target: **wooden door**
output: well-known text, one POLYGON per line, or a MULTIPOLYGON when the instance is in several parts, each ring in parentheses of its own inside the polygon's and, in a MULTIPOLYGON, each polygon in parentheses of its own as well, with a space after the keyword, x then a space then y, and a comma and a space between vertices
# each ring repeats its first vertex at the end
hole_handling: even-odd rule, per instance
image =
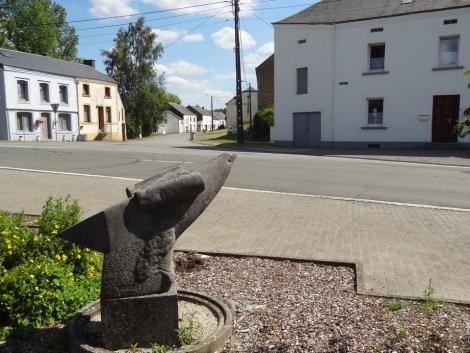
POLYGON ((446 95, 444 96, 434 96, 433 107, 432 136, 432 141, 440 143, 457 143, 457 132, 455 128, 459 120, 460 102, 460 95, 446 95))
POLYGON ((104 108, 101 106, 99 106, 98 109, 99 126, 99 130, 104 130, 105 125, 104 116, 104 108))

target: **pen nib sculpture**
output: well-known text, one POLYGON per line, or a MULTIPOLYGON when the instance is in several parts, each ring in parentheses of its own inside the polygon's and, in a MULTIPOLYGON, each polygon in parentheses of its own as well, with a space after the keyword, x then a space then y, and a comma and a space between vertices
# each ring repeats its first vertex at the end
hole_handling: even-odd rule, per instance
POLYGON ((202 213, 221 189, 231 170, 235 155, 223 154, 190 171, 184 170, 178 167, 147 179, 126 190, 128 199, 62 232, 61 237, 76 244, 104 253, 101 295, 101 317, 104 347, 113 350, 127 348, 137 342, 141 348, 155 343, 169 345, 178 344, 178 305, 177 294, 174 283, 175 278, 173 258, 174 245, 176 240, 202 213))

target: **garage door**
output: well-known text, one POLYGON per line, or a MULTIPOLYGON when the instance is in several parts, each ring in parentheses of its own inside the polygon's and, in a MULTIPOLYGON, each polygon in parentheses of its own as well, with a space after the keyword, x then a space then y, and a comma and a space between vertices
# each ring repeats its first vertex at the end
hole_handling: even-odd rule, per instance
POLYGON ((316 147, 320 146, 321 142, 321 112, 311 112, 309 113, 294 113, 293 119, 294 125, 294 146, 299 147, 316 147))

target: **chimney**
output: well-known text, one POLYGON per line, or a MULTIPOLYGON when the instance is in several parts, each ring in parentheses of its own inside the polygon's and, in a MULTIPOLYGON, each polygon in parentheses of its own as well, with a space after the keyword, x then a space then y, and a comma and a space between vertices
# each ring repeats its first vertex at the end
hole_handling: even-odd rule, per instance
POLYGON ((87 65, 92 67, 95 68, 95 65, 96 61, 92 59, 84 59, 83 62, 84 65, 87 65))

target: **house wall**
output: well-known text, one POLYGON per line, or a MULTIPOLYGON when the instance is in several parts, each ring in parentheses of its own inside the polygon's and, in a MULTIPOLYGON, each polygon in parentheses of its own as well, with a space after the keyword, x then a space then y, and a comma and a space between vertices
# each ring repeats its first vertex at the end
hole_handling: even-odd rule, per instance
MULTIPOLYGON (((226 118, 228 126, 237 126, 237 116, 236 101, 237 100, 233 99, 226 104, 226 118)), ((242 92, 242 101, 243 119, 244 123, 248 123, 250 121, 249 106, 249 92, 242 92)), ((251 92, 252 114, 252 118, 258 111, 258 92, 251 92)))
POLYGON ((182 132, 196 132, 197 130, 197 119, 196 115, 184 115, 183 119, 184 131, 182 132))
POLYGON ((262 64, 256 68, 257 81, 258 85, 258 107, 260 111, 266 108, 273 107, 274 105, 274 55, 268 59, 262 64))
POLYGON ((71 141, 77 138, 79 129, 78 122, 77 95, 75 80, 71 77, 53 75, 44 73, 4 66, 5 92, 5 110, 7 117, 7 125, 9 128, 9 134, 8 139, 15 141, 31 141, 44 140, 42 129, 46 129, 46 124, 35 124, 36 121, 41 118, 41 113, 49 113, 51 117, 52 140, 65 141, 71 141), (18 112, 27 112, 32 114, 33 128, 33 132, 25 131, 18 131, 16 117, 18 112), (54 122, 56 117, 58 118, 60 113, 70 114, 71 130, 69 131, 56 130, 54 122), (68 104, 60 103, 58 114, 54 114, 50 104, 59 102, 59 85, 68 85, 68 104), (28 82, 29 101, 22 102, 18 99, 17 84, 17 80, 24 80, 28 82), (41 102, 40 98, 39 83, 44 82, 49 84, 49 94, 50 102, 41 102))
POLYGON ((172 115, 168 114, 165 119, 163 124, 160 125, 158 129, 158 134, 167 134, 182 133, 183 131, 183 120, 179 119, 172 115))
POLYGON ((123 105, 120 98, 117 85, 109 82, 101 82, 83 79, 77 79, 78 98, 81 132, 85 137, 86 140, 94 140, 100 132, 106 134, 103 140, 121 140, 125 139, 122 126, 125 122, 125 113, 123 105), (104 127, 100 131, 99 124, 98 108, 103 107, 104 115, 104 127), (91 119, 90 123, 85 121, 84 105, 90 105, 91 119), (106 107, 111 107, 111 122, 107 122, 106 111, 106 107), (84 94, 83 85, 85 84, 89 85, 90 91, 88 96, 84 94), (105 88, 110 87, 111 94, 109 98, 105 97, 105 88))
MULTIPOLYGON (((463 70, 432 71, 438 66, 439 54, 439 37, 460 34, 459 63, 468 70, 470 66, 470 9, 466 9, 452 10, 341 24, 333 26, 275 25, 275 44, 276 48, 275 73, 276 78, 275 87, 276 112, 275 123, 275 141, 281 144, 291 144, 293 139, 292 118, 294 112, 322 112, 322 142, 348 146, 362 146, 368 143, 379 142, 392 145, 418 145, 432 141, 433 95, 461 95, 461 115, 470 104, 470 93, 467 88, 468 78, 463 76, 463 70), (373 75, 362 75, 367 72, 369 46, 373 43, 386 43, 385 69, 389 74, 373 75), (364 129, 367 125, 367 98, 384 98, 383 129, 372 130, 364 129), (309 91, 307 95, 296 96, 296 67, 309 67, 309 91), (458 18, 458 24, 443 25, 444 20, 458 18), (383 27, 383 32, 371 33, 370 28, 383 27), (301 45, 296 42, 300 39, 307 39, 307 43, 301 45), (428 115, 428 120, 419 117, 428 115)), ((469 138, 458 141, 470 142, 469 138)))
POLYGON ((4 74, 4 70, 2 66, 0 66, 0 140, 8 140, 8 128, 7 121, 6 106, 5 87, 4 74))

